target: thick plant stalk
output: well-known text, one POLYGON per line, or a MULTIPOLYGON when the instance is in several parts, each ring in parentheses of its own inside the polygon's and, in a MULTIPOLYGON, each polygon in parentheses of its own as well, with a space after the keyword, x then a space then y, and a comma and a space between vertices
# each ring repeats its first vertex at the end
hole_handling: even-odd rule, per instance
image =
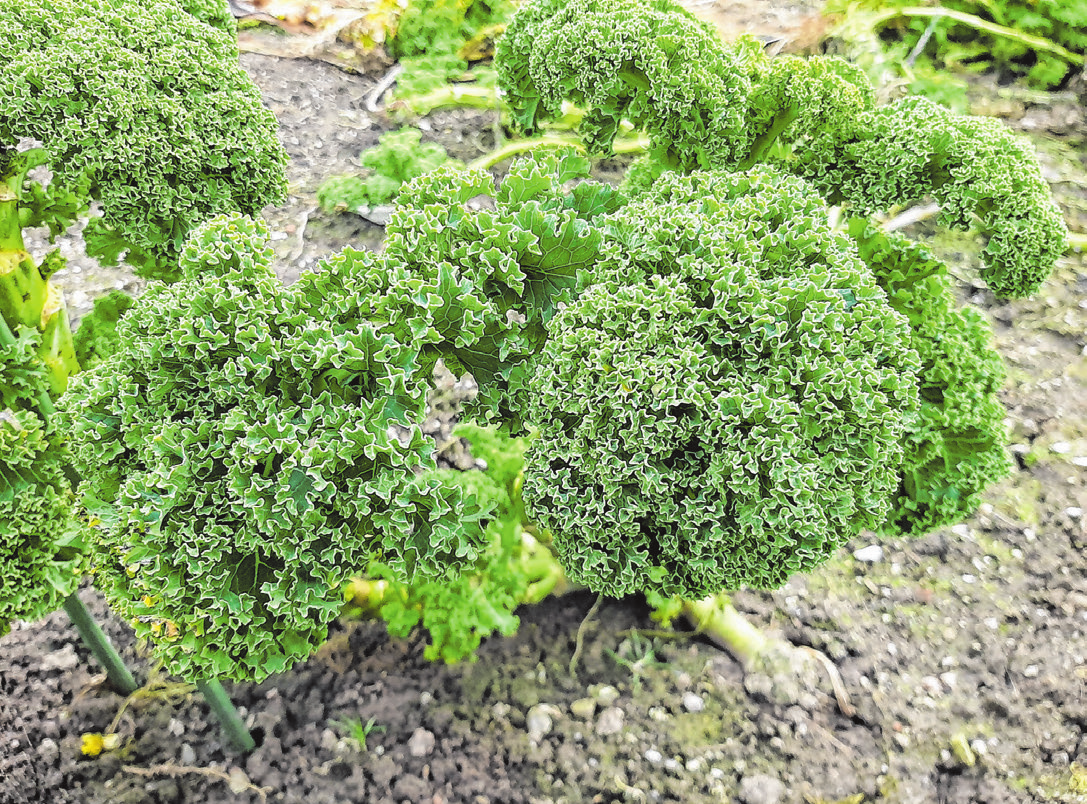
POLYGON ((256 746, 255 740, 245 725, 229 697, 217 679, 196 681, 197 688, 206 700, 226 732, 229 740, 233 747, 239 751, 245 753, 252 751, 256 746))
POLYGON ((127 696, 138 690, 138 686, 117 652, 76 593, 72 593, 64 602, 63 607, 83 640, 106 671, 111 686, 120 694, 127 696))
POLYGON ((698 631, 729 651, 746 667, 763 655, 772 641, 759 629, 748 621, 732 604, 727 595, 709 596, 696 601, 684 600, 682 606, 682 612, 692 623, 698 631))

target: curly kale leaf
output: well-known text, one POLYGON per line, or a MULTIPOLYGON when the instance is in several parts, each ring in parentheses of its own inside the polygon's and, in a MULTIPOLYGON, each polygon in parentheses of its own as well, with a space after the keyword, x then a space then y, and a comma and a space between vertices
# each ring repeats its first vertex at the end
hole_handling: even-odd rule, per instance
POLYGON ((150 0, 138 3, 101 0, 10 0, 0 5, 0 144, 14 144, 22 138, 38 139, 51 154, 52 181, 61 189, 89 186, 90 196, 102 202, 102 217, 94 219, 85 234, 90 254, 112 260, 127 251, 127 260, 149 277, 175 278, 173 266, 189 229, 217 214, 236 210, 251 213, 284 197, 286 156, 276 137, 276 122, 238 62, 234 37, 186 14, 176 0, 150 0))
POLYGON ((75 378, 60 411, 82 481, 80 493, 101 524, 96 530, 98 583, 116 610, 134 622, 172 672, 186 678, 261 679, 309 655, 325 638, 328 624, 341 609, 341 584, 376 559, 405 581, 443 576, 476 559, 485 543, 478 505, 432 477, 434 447, 416 426, 425 404, 425 382, 411 370, 417 356, 382 324, 350 316, 313 318, 305 310, 381 284, 383 273, 373 261, 340 261, 287 290, 272 275, 266 229, 246 218, 218 218, 195 231, 180 258, 184 278, 171 286, 154 282, 119 323, 120 348, 104 362, 75 378), (392 424, 409 424, 399 437, 392 424))
POLYGON ((848 202, 857 213, 868 214, 921 199, 930 193, 941 205, 940 223, 962 229, 976 221, 989 240, 984 250, 982 276, 997 295, 1016 297, 1032 294, 1041 285, 1065 247, 1067 233, 1061 214, 1041 173, 1031 145, 997 121, 985 118, 957 116, 925 98, 908 98, 858 115, 852 125, 816 135, 805 149, 798 149, 790 169, 811 181, 830 203, 848 202))
POLYGON ((919 535, 960 521, 977 507, 981 491, 1011 472, 1004 421, 1006 411, 998 396, 1005 377, 1003 361, 994 348, 991 328, 981 314, 972 308, 956 308, 947 267, 924 248, 899 235, 887 235, 866 221, 855 221, 850 228, 863 258, 870 266, 893 307, 911 321, 912 345, 920 355, 921 367, 918 377, 919 408, 908 424, 905 461, 900 470, 900 485, 892 500, 892 510, 881 530, 896 534, 919 535))
POLYGON ((386 581, 378 611, 393 636, 405 637, 420 623, 431 636, 425 652, 426 659, 450 662, 472 659, 482 640, 496 632, 507 636, 515 633, 520 621, 513 611, 525 602, 533 585, 556 570, 553 557, 523 531, 524 513, 519 491, 527 440, 502 435, 494 429, 463 423, 454 432, 470 440, 474 457, 487 461, 487 469, 466 471, 440 470, 433 474, 446 484, 462 488, 467 496, 474 496, 488 513, 488 546, 477 561, 454 577, 442 582, 401 583, 379 564, 371 567, 369 576, 386 581))
POLYGON ((916 407, 916 360, 906 319, 893 310, 847 236, 831 231, 822 202, 809 184, 773 170, 741 174, 667 175, 646 195, 605 219, 607 261, 599 267, 599 280, 548 322, 549 339, 539 355, 519 368, 511 380, 539 437, 528 452, 523 494, 529 514, 552 534, 558 555, 571 580, 614 597, 647 590, 695 598, 740 586, 773 587, 823 561, 849 537, 886 520, 908 418, 916 407))
POLYGON ((561 303, 571 299, 583 276, 592 273, 599 258, 602 232, 593 222, 619 206, 622 198, 614 189, 593 182, 569 188, 567 182, 588 172, 588 160, 568 153, 552 153, 516 163, 497 189, 489 173, 440 168, 406 185, 388 227, 384 256, 399 278, 389 288, 389 309, 380 314, 395 319, 427 341, 424 351, 428 367, 440 356, 454 372, 472 371, 482 390, 473 410, 516 416, 506 397, 506 378, 511 368, 537 351, 547 336, 546 325, 561 303))
POLYGON ((874 103, 872 89, 860 70, 835 59, 769 59, 752 39, 726 47, 714 29, 670 0, 534 0, 519 8, 497 48, 496 67, 515 121, 530 133, 546 120, 560 116, 563 101, 571 101, 587 110, 580 131, 592 151, 608 153, 623 118, 649 133, 655 158, 676 170, 735 168, 752 165, 778 136, 800 136, 874 103))
POLYGON ((508 18, 512 10, 512 3, 507 0, 409 0, 403 7, 390 43, 391 52, 398 58, 428 55, 433 56, 455 53, 481 30, 500 25, 508 18))
POLYGON ((117 325, 120 318, 134 303, 132 297, 122 291, 115 290, 106 295, 95 300, 92 312, 82 319, 78 328, 73 335, 73 343, 79 365, 84 369, 89 368, 105 359, 119 348, 120 340, 117 331, 117 325))
POLYGON ((58 608, 63 600, 74 591, 87 567, 87 556, 81 547, 82 527, 74 515, 74 498, 65 469, 68 459, 56 436, 33 411, 0 407, 0 633, 6 632, 11 619, 35 620, 58 608))
POLYGON ((180 4, 188 13, 196 18, 233 36, 237 34, 237 23, 225 0, 179 0, 180 4))

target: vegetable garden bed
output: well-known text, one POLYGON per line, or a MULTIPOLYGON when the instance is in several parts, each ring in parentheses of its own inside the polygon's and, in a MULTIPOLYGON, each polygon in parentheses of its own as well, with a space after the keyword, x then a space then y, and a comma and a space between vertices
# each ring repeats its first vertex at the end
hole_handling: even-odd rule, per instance
MULTIPOLYGON (((201 698, 168 679, 128 705, 95 681, 95 666, 61 613, 18 628, 0 642, 0 801, 173 802, 208 801, 361 802, 858 801, 1079 801, 1087 788, 1087 656, 1087 465, 1087 270, 1083 255, 1068 255, 1035 299, 1005 303, 964 278, 958 288, 992 319, 1011 378, 1004 393, 1020 467, 1013 477, 985 493, 986 505, 965 524, 917 539, 858 537, 830 563, 772 593, 740 592, 733 601, 757 622, 830 657, 836 669, 814 674, 744 672, 731 657, 703 639, 661 634, 638 600, 606 601, 584 622, 595 598, 581 592, 523 610, 518 636, 487 640, 476 663, 446 666, 423 661, 424 639, 390 640, 379 623, 340 625, 316 657, 258 685, 229 687, 259 743, 247 758, 228 751, 201 698), (117 733, 118 745, 95 756, 84 753, 84 735, 117 733), (363 740, 343 720, 374 725, 363 740)), ((244 55, 242 61, 280 121, 281 137, 290 155, 291 199, 269 214, 280 277, 290 280, 346 243, 376 246, 383 232, 371 223, 316 211, 315 192, 324 177, 348 171, 358 152, 398 125, 366 111, 363 100, 379 76, 349 76, 321 64, 244 55)), ((466 161, 489 147, 493 115, 453 110, 426 118, 427 135, 466 161)), ((1083 215, 1087 164, 1080 128, 1060 148, 1044 150, 1047 172, 1072 219, 1083 215)), ((127 626, 107 613, 95 593, 82 592, 142 682, 150 671, 127 626)), ((445 377, 431 408, 448 411, 466 392, 445 377)), ((67 282, 77 289, 102 277, 95 265, 77 260, 67 282)), ((943 253, 970 252, 969 238, 946 238, 943 253)), ((427 426, 448 437, 448 415, 427 426)))

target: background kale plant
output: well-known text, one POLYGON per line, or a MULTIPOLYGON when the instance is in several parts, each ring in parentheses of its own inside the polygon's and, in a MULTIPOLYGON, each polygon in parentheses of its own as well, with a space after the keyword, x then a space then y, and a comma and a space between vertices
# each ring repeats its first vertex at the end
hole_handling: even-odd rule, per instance
POLYGON ((360 164, 369 171, 364 177, 349 175, 333 177, 323 182, 317 192, 318 203, 328 212, 344 209, 354 211, 387 204, 393 201, 404 183, 451 160, 442 145, 431 142, 423 143, 419 129, 405 127, 399 131, 386 133, 380 137, 378 145, 361 153, 360 164))

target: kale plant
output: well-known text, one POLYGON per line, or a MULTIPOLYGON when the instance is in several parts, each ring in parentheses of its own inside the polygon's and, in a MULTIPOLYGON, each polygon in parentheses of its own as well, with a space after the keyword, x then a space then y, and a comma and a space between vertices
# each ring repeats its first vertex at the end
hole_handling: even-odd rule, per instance
POLYGON ((379 139, 379 144, 362 152, 359 162, 369 171, 365 177, 348 175, 333 177, 322 183, 317 193, 318 202, 324 210, 331 212, 341 208, 351 211, 387 204, 394 200, 404 183, 449 161, 449 156, 441 145, 432 142, 422 143, 419 129, 405 128, 384 134, 379 139))
POLYGON ((117 611, 133 622, 138 636, 153 638, 172 672, 183 677, 257 679, 285 669, 320 645, 342 605, 341 585, 375 559, 406 581, 443 577, 459 564, 475 560, 486 538, 476 521, 485 513, 464 490, 434 473, 433 444, 415 427, 399 438, 390 426, 420 416, 426 392, 416 373, 417 345, 397 338, 357 307, 361 297, 381 305, 384 266, 368 254, 349 252, 287 289, 273 275, 266 228, 246 218, 223 216, 197 229, 180 258, 183 278, 174 284, 153 283, 119 324, 120 348, 96 369, 74 376, 63 413, 86 506, 95 518, 96 582, 117 611))
POLYGON ((119 323, 119 351, 75 380, 61 407, 84 481, 80 493, 98 519, 99 576, 106 593, 178 674, 260 678, 313 651, 338 608, 345 578, 372 569, 374 582, 400 584, 386 613, 400 631, 443 609, 449 632, 437 635, 433 654, 455 659, 491 630, 505 630, 528 576, 518 577, 516 532, 532 521, 570 579, 602 594, 698 598, 743 585, 768 589, 817 566, 863 528, 916 534, 966 517, 986 486, 1007 471, 999 403, 1000 363, 982 316, 955 307, 946 266, 921 247, 878 229, 874 215, 929 194, 940 201, 948 225, 976 225, 988 239, 982 274, 999 295, 1029 294, 1044 280, 1064 245, 1064 226, 1029 147, 994 122, 956 117, 921 99, 879 106, 861 71, 835 59, 768 58, 752 41, 723 46, 713 31, 667 0, 537 0, 521 7, 500 44, 498 69, 520 124, 534 128, 573 101, 585 109, 582 131, 592 149, 606 153, 624 118, 648 131, 652 153, 620 188, 587 179, 589 160, 564 151, 517 162, 498 184, 488 172, 443 166, 404 185, 380 255, 345 249, 288 289, 274 282, 264 230, 243 216, 222 217, 193 232, 182 255, 180 285, 154 284, 119 323), (433 446, 421 433, 427 382, 439 358, 454 372, 472 372, 481 390, 468 413, 528 442, 523 477, 453 477, 436 469, 433 446), (449 590, 496 589, 489 600, 449 590))
POLYGON ((53 175, 48 186, 30 185, 22 201, 24 226, 47 224, 56 232, 68 225, 91 199, 101 202, 102 215, 92 220, 84 235, 89 255, 113 262, 122 254, 146 276, 168 278, 176 275, 176 259, 188 230, 216 214, 237 210, 252 214, 285 195, 285 154, 277 141, 275 121, 237 61, 239 51, 231 34, 188 15, 177 0, 153 0, 137 3, 108 0, 12 0, 0 6, 0 149, 15 149, 23 139, 38 140, 53 175))
POLYGON ((209 216, 228 210, 256 211, 284 195, 286 157, 276 138, 276 123, 238 63, 232 33, 211 27, 185 10, 213 12, 219 4, 154 0, 138 3, 103 0, 11 0, 0 5, 0 627, 13 618, 36 618, 63 601, 75 611, 81 605, 72 594, 87 566, 82 521, 73 507, 75 475, 52 405, 82 365, 100 360, 117 342, 110 329, 128 302, 116 299, 96 306, 96 314, 73 341, 64 302, 50 278, 65 263, 56 250, 37 261, 26 251, 23 228, 47 225, 54 236, 85 213, 93 200, 101 203, 101 216, 92 219, 84 232, 88 253, 108 261, 122 255, 146 276, 175 277, 179 252, 188 231, 209 216), (32 171, 44 165, 52 172, 44 182, 32 171))

